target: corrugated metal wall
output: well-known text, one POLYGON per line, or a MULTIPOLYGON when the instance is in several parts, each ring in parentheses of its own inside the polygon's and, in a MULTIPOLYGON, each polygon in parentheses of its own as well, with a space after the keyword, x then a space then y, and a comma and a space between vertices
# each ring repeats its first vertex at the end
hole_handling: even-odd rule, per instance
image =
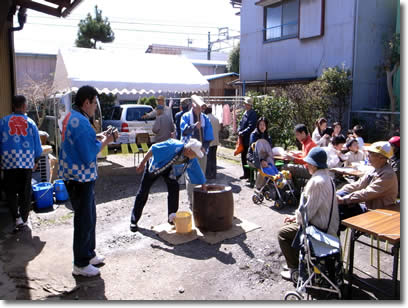
POLYGON ((8 33, 8 22, 4 21, 2 23, 0 18, 0 69, 1 73, 0 84, 0 117, 3 117, 11 112, 11 99, 12 95, 11 86, 11 81, 14 76, 9 76, 11 75, 10 70, 9 48, 8 33))
POLYGON ((17 89, 24 87, 28 80, 32 80, 36 82, 50 81, 52 83, 54 77, 56 64, 56 55, 25 54, 20 53, 16 53, 15 58, 16 70, 16 85, 17 89))

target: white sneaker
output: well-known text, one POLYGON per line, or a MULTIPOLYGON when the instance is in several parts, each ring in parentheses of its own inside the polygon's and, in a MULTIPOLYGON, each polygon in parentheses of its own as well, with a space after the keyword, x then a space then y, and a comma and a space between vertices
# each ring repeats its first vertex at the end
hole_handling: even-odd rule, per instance
POLYGON ((90 259, 89 263, 92 265, 98 265, 104 263, 105 257, 101 255, 94 255, 96 256, 91 259, 90 259))
POLYGON ((16 218, 16 227, 18 227, 18 228, 23 226, 24 224, 24 222, 21 217, 17 217, 19 218, 16 218))
POLYGON ((100 274, 100 270, 94 266, 90 264, 84 267, 78 267, 74 265, 72 274, 75 275, 79 275, 89 277, 96 276, 100 274))
POLYGON ((292 280, 292 273, 296 271, 296 269, 289 268, 288 270, 285 270, 281 272, 282 279, 283 278, 287 280, 292 280))

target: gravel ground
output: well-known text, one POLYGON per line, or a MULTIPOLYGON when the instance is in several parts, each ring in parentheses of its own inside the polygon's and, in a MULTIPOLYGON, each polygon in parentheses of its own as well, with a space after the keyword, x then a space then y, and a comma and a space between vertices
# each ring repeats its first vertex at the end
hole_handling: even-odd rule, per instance
MULTIPOLYGON (((232 157, 230 149, 220 148, 217 179, 209 182, 232 186, 234 201, 234 216, 256 224, 262 228, 210 245, 198 239, 185 244, 174 246, 162 240, 152 231, 152 227, 167 222, 167 193, 165 183, 160 179, 153 187, 139 225, 141 232, 133 233, 129 231, 129 219, 140 178, 134 171, 134 155, 112 155, 100 162, 99 177, 96 187, 97 215, 97 251, 106 256, 106 264, 101 267, 101 276, 94 278, 77 278, 71 275, 72 267, 72 211, 69 203, 56 205, 54 210, 46 213, 31 213, 33 231, 12 233, 11 219, 4 209, 0 209, 0 299, 30 299, 53 300, 76 299, 142 300, 282 300, 286 292, 295 290, 293 283, 281 279, 280 272, 284 263, 277 240, 277 232, 282 223, 285 214, 293 214, 296 208, 285 208, 279 211, 273 207, 273 202, 265 201, 257 206, 251 200, 253 191, 245 180, 239 180, 242 170, 236 157, 232 157)), ((377 284, 385 291, 391 285, 392 257, 381 254, 381 280, 373 279, 357 272, 359 276, 377 284)), ((377 278, 377 269, 370 265, 369 248, 358 244, 356 250, 355 265, 377 278)), ((354 285, 353 299, 387 299, 382 295, 354 285)), ((179 210, 189 209, 185 187, 181 185, 179 210)))

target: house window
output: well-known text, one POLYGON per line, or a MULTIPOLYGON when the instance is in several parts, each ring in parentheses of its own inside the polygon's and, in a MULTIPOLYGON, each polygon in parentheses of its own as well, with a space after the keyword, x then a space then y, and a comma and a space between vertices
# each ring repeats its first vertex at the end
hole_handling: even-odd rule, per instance
POLYGON ((296 37, 298 36, 299 7, 299 0, 287 0, 279 2, 279 3, 264 7, 264 41, 269 41, 278 40, 296 37))

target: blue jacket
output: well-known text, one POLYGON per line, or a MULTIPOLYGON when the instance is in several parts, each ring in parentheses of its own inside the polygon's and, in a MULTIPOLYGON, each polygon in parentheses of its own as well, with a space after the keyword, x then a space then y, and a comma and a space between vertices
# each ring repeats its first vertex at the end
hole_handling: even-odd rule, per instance
POLYGON ((249 111, 245 111, 245 112, 239 124, 239 135, 243 137, 243 143, 245 147, 249 147, 249 141, 251 132, 256 128, 257 116, 256 112, 251 108, 249 111))
POLYGON ((62 143, 59 159, 59 178, 66 180, 73 180, 79 182, 90 182, 97 179, 97 155, 101 149, 101 142, 97 140, 95 132, 90 123, 88 118, 76 110, 72 110, 64 119, 63 124, 62 137, 61 135, 62 143))
POLYGON ((186 111, 183 110, 176 113, 175 117, 176 133, 176 139, 180 140, 181 138, 181 129, 180 131, 181 118, 182 116, 186 111))
POLYGON ((0 120, 0 134, 1 138, 0 147, 1 165, 3 169, 32 169, 41 156, 42 150, 38 129, 34 121, 27 116, 22 114, 13 113, 7 116, 6 116, 0 120))
MULTIPOLYGON (((152 156, 149 161, 149 172, 153 172, 158 169, 170 162, 179 151, 183 150, 185 144, 181 141, 174 139, 169 139, 159 143, 153 144, 151 148, 152 156)), ((188 165, 186 170, 190 179, 192 184, 204 184, 206 181, 205 177, 202 171, 197 158, 194 158, 188 162, 188 165)), ((181 170, 183 165, 173 165, 172 173, 176 173, 181 170)))
POLYGON ((192 108, 190 111, 183 114, 181 118, 180 128, 181 132, 181 136, 187 141, 190 137, 195 138, 201 142, 202 142, 202 145, 207 152, 210 142, 214 139, 212 126, 209 119, 206 114, 200 113, 203 117, 205 125, 204 124, 202 128, 203 136, 203 140, 200 140, 199 135, 199 131, 195 127, 191 120, 191 114, 194 112, 192 108))
POLYGON ((268 141, 272 148, 272 141, 270 137, 266 131, 263 133, 259 132, 258 129, 255 129, 250 135, 249 146, 250 146, 255 142, 260 139, 264 139, 268 141))

